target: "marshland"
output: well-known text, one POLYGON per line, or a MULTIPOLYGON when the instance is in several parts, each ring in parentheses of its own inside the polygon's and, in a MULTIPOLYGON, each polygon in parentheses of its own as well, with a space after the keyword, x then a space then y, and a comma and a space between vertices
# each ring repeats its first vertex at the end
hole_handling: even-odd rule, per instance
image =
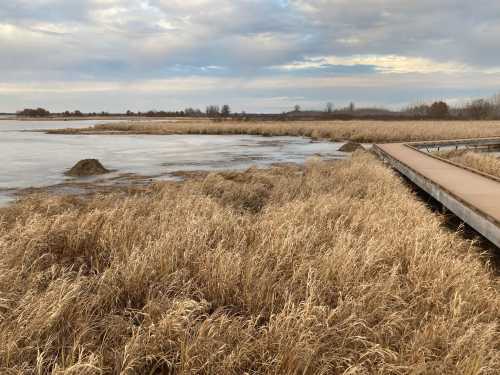
MULTIPOLYGON (((131 374, 154 373, 360 373, 401 374, 414 372, 448 374, 496 374, 500 369, 499 333, 500 285, 491 252, 485 252, 480 242, 447 225, 447 216, 430 208, 405 181, 368 151, 361 150, 344 160, 324 160, 319 156, 306 158, 305 162, 229 171, 206 170, 202 173, 186 174, 182 181, 158 181, 126 189, 112 189, 84 195, 39 193, 28 195, 0 210, 0 371, 7 373, 116 373, 131 374)), ((371 139, 365 136, 359 123, 306 125, 307 132, 320 129, 332 140, 350 133, 352 140, 365 141, 389 137, 418 139, 431 136, 403 123, 395 135, 396 123, 370 123, 371 139)), ((439 138, 499 135, 497 122, 483 124, 419 124, 424 129, 447 129, 439 138)), ((107 124, 94 127, 100 131, 122 129, 138 134, 145 129, 164 134, 194 131, 191 124, 107 124)), ((303 124, 259 124, 249 132, 264 131, 283 136, 295 129, 304 136, 303 124)), ((206 124, 194 128, 199 133, 233 129, 238 125, 206 124)), ((497 158, 477 154, 484 164, 494 168, 497 158)), ((118 134, 88 135, 86 130, 76 137, 124 137, 118 134)), ((41 136, 62 137, 66 135, 35 133, 41 136)))
POLYGON ((0 7, 0 371, 4 375, 499 375, 500 367, 500 1, 267 0, 3 0, 0 7))
POLYGON ((148 134, 161 135, 184 134, 210 134, 214 135, 231 134, 240 134, 267 136, 295 136, 310 137, 314 139, 327 139, 335 141, 344 141, 349 140, 361 143, 406 142, 415 141, 493 137, 500 137, 500 121, 382 121, 368 120, 334 121, 251 121, 247 122, 226 120, 194 119, 181 119, 177 121, 132 121, 98 125, 85 128, 71 129, 54 129, 47 131, 52 134, 148 134))

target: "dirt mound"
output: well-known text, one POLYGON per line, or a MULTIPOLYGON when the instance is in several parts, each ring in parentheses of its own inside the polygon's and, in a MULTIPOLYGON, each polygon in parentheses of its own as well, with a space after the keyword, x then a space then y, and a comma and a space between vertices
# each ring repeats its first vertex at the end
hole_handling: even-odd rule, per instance
POLYGON ((359 149, 364 149, 362 145, 358 143, 354 142, 348 142, 338 149, 340 150, 338 151, 345 152, 353 152, 359 149))
POLYGON ((81 177, 98 175, 103 174, 111 172, 105 168, 97 159, 84 159, 75 164, 65 175, 76 177, 81 177))

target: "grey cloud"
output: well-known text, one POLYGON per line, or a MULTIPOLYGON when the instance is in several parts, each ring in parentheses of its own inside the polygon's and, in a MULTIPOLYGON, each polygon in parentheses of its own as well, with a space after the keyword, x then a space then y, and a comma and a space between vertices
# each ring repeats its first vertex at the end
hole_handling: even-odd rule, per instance
MULTIPOLYGON (((449 61, 477 66, 486 69, 499 67, 498 36, 500 32, 500 2, 493 0, 432 0, 243 0, 8 0, 0 8, 0 63, 3 82, 56 81, 89 81, 114 80, 127 82, 136 80, 191 76, 237 76, 247 80, 279 74, 273 67, 307 60, 317 56, 386 55, 410 56, 445 62, 449 61), (222 69, 210 69, 215 65, 222 69)), ((292 77, 379 74, 371 65, 339 66, 327 65, 288 73, 292 77)), ((286 92, 279 91, 279 97, 287 97, 286 92)), ((463 88, 468 92, 477 88, 463 88)))
POLYGON ((488 66, 498 65, 500 50, 493 47, 498 44, 498 25, 500 25, 500 2, 493 0, 445 0, 441 1, 427 0, 388 0, 384 1, 370 0, 361 0, 354 2, 346 0, 291 0, 292 6, 317 26, 318 38, 323 40, 326 47, 317 52, 343 54, 397 54, 457 61, 488 66), (358 43, 346 44, 341 41, 352 39, 358 43))
POLYGON ((363 0, 354 2, 345 0, 291 0, 287 3, 282 1, 256 0, 231 1, 227 0, 195 0, 191 1, 169 0, 85 0, 77 1, 55 0, 13 0, 0 7, 0 23, 9 23, 30 32, 45 34, 45 38, 22 35, 13 47, 0 37, 0 47, 8 46, 13 56, 14 69, 18 66, 17 61, 32 55, 33 63, 45 48, 51 54, 54 44, 60 45, 59 56, 74 55, 81 59, 78 51, 131 65, 144 64, 144 67, 182 64, 190 66, 225 65, 236 71, 262 68, 268 65, 277 65, 315 55, 394 54, 448 60, 494 67, 500 57, 500 49, 496 48, 500 22, 500 3, 490 0, 429 1, 363 0), (44 23, 71 29, 66 33, 43 28, 44 23))

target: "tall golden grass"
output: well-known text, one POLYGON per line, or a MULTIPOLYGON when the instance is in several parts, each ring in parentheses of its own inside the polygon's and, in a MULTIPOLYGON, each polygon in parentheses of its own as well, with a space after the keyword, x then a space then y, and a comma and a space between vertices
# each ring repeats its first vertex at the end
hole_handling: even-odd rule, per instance
POLYGON ((349 140, 363 143, 380 142, 413 141, 452 139, 486 137, 500 137, 500 121, 395 121, 391 122, 381 121, 346 121, 254 122, 212 122, 202 119, 190 121, 176 122, 151 121, 104 124, 85 129, 75 129, 55 130, 50 133, 114 132, 119 133, 146 134, 245 134, 271 136, 300 136, 329 139, 338 141, 349 140))
POLYGON ((0 374, 100 374, 104 373, 145 374, 172 373, 237 374, 500 374, 500 343, 499 339, 500 293, 498 282, 473 243, 442 227, 442 218, 431 213, 394 174, 367 153, 357 153, 352 160, 328 164, 313 159, 303 169, 291 166, 237 173, 219 173, 180 184, 162 183, 134 195, 101 195, 86 201, 75 198, 33 196, 0 211, 0 374))
POLYGON ((458 151, 453 150, 451 151, 445 151, 436 153, 437 156, 447 159, 451 161, 480 171, 487 174, 500 178, 500 159, 494 155, 469 151, 458 150, 458 151))

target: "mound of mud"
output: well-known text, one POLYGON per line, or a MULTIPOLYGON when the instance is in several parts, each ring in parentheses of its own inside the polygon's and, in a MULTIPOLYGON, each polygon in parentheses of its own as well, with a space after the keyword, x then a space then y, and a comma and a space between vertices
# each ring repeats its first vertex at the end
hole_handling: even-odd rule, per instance
POLYGON ((362 145, 358 143, 354 142, 348 142, 338 149, 340 150, 338 151, 345 152, 353 152, 359 149, 364 149, 362 145))
POLYGON ((84 159, 76 163, 65 175, 76 177, 83 177, 99 175, 111 172, 103 166, 97 159, 84 159))

